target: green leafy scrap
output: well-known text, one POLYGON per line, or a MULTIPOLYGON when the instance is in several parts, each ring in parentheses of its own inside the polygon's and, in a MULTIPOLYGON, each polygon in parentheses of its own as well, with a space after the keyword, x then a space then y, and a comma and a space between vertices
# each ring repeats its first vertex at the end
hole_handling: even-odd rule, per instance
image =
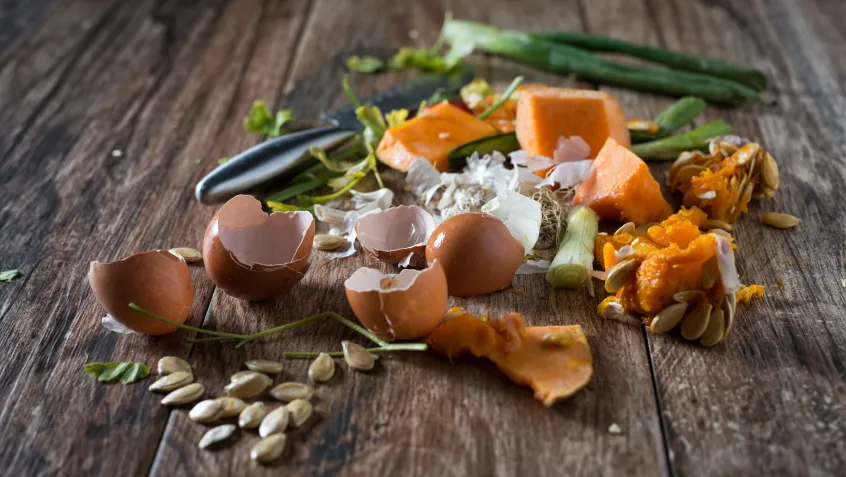
POLYGON ((489 96, 496 93, 486 80, 481 78, 477 78, 472 81, 460 89, 460 96, 465 103, 469 105, 474 105, 489 96))
POLYGON ((147 377, 150 373, 150 368, 147 364, 131 362, 98 362, 88 363, 84 365, 84 372, 97 378, 101 383, 112 384, 119 381, 123 384, 131 384, 147 377))
POLYGON ((369 74, 381 71, 386 67, 383 61, 373 56, 352 56, 347 59, 346 65, 349 70, 353 72, 369 74))
POLYGON ((0 271, 0 282, 6 283, 10 283, 14 279, 21 275, 20 274, 18 269, 12 269, 8 270, 0 271))
POLYGON ((283 127, 294 119, 293 110, 287 109, 280 110, 273 116, 268 107, 263 101, 258 100, 254 102, 248 115, 244 120, 244 130, 248 132, 270 137, 279 137, 283 132, 283 127))

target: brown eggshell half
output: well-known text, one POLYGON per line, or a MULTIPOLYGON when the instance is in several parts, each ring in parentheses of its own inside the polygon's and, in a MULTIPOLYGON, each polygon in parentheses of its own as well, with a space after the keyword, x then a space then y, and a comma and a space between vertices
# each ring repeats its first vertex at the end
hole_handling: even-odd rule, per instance
POLYGON ((224 204, 211 220, 205 233, 202 252, 205 269, 213 282, 227 293, 237 298, 247 300, 262 300, 276 296, 294 286, 301 280, 308 269, 315 231, 314 219, 310 213, 301 211, 293 212, 275 212, 269 215, 262 210, 261 203, 252 196, 238 195, 224 204))
POLYGON ((187 264, 183 259, 165 250, 156 250, 136 254, 122 260, 106 263, 94 261, 90 265, 88 276, 89 283, 98 301, 115 320, 136 332, 151 335, 160 335, 172 332, 176 327, 129 308, 128 304, 132 303, 177 323, 184 323, 190 314, 193 301, 193 289, 191 277, 187 264))
MULTIPOLYGON (((415 254, 417 264, 422 264, 425 256, 425 248, 427 239, 435 228, 434 218, 425 210, 417 206, 398 206, 381 211, 368 213, 358 220, 355 227, 357 237, 362 247, 381 261, 392 264, 399 264, 411 253, 415 254)), ((412 259, 412 265, 416 260, 412 259)))
POLYGON ((384 274, 377 270, 368 268, 360 268, 344 283, 347 299, 354 313, 363 325, 382 338, 388 340, 408 340, 420 338, 427 335, 438 326, 446 312, 448 299, 446 278, 443 267, 436 261, 426 270, 403 270, 398 275, 384 274))
POLYGON ((466 213, 453 216, 441 223, 430 236, 426 248, 426 258, 429 263, 437 260, 444 266, 450 295, 463 297, 485 294, 506 288, 511 282, 517 269, 523 260, 524 250, 521 244, 515 240, 503 222, 492 215, 479 213, 466 213))

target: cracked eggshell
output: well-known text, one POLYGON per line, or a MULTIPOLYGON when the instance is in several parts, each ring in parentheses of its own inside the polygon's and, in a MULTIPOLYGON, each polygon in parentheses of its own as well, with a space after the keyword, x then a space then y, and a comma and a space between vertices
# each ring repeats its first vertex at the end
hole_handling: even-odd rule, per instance
POLYGON ((429 268, 422 270, 403 270, 398 275, 384 274, 377 270, 369 268, 360 268, 344 283, 347 299, 354 313, 362 324, 381 338, 389 340, 407 340, 416 339, 427 335, 438 326, 447 310, 447 282, 443 267, 439 262, 434 262, 429 268))
POLYGON ((506 288, 511 282, 524 257, 524 248, 513 236, 504 223, 492 215, 480 213, 466 213, 453 216, 441 223, 430 236, 426 248, 426 258, 429 263, 439 261, 443 266, 446 276, 450 295, 464 297, 485 294, 506 288))
POLYGON ((432 216, 425 210, 417 206, 396 206, 383 211, 372 212, 360 217, 355 226, 357 237, 362 247, 381 261, 392 264, 399 264, 412 253, 419 257, 417 262, 422 263, 425 253, 426 241, 435 228, 435 222, 432 216))
POLYGON ((259 201, 248 195, 238 195, 227 202, 219 209, 209 224, 204 236, 202 253, 205 269, 213 282, 227 293, 237 298, 247 300, 261 300, 273 297, 291 288, 301 280, 308 269, 315 231, 314 219, 310 213, 302 211, 265 213, 259 201))
POLYGON ((136 332, 151 335, 164 335, 178 328, 127 307, 131 302, 177 323, 184 323, 190 314, 193 302, 193 288, 190 272, 184 259, 165 250, 155 250, 132 255, 122 260, 105 263, 95 261, 90 264, 88 279, 91 287, 98 301, 117 322, 136 332))

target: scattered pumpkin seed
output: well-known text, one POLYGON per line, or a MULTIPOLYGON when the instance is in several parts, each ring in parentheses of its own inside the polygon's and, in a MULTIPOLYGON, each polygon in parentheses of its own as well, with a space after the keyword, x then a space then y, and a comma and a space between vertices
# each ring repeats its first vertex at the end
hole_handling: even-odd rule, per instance
POLYGON ((161 404, 168 406, 180 406, 197 400, 204 393, 205 389, 203 385, 199 383, 192 383, 171 392, 162 399, 161 404))
POLYGON ((703 300, 707 297, 704 292, 700 290, 686 290, 678 292, 673 295, 673 299, 678 302, 683 303, 690 303, 703 300))
POLYGON ((772 190, 777 190, 779 187, 779 168, 777 162, 768 152, 764 158, 761 176, 766 187, 772 190))
POLYGON ((149 390, 155 392, 170 392, 192 383, 194 378, 190 372, 180 371, 176 371, 160 378, 150 385, 149 390))
POLYGON ((230 383, 243 378, 246 376, 257 375, 264 381, 266 382, 268 387, 272 384, 272 378, 263 373, 255 371, 249 370, 246 370, 237 372, 230 377, 230 383))
POLYGON ((708 229, 721 229, 731 233, 732 230, 732 226, 726 222, 721 220, 713 219, 707 219, 702 225, 703 228, 708 229))
POLYGON ((627 222, 615 231, 613 235, 627 234, 631 234, 634 233, 636 226, 633 222, 627 222))
POLYGON ((685 151, 680 154, 676 160, 672 165, 670 169, 670 174, 671 182, 673 177, 681 168, 686 166, 695 164, 704 156, 701 152, 697 151, 685 151))
POLYGON ((609 293, 615 293, 627 283, 633 279, 640 264, 640 260, 632 258, 619 263, 613 267, 608 272, 605 283, 605 290, 609 293))
POLYGON ((285 434, 274 434, 264 438, 252 447, 250 454, 251 459, 263 464, 267 464, 273 462, 281 456, 285 448, 286 438, 285 434))
POLYGON ((158 363, 158 375, 168 375, 180 371, 191 373, 193 372, 189 363, 183 359, 172 356, 167 356, 160 359, 158 363))
POLYGON ((719 281, 720 277, 719 266, 716 255, 714 255, 705 262, 703 264, 701 268, 702 278, 702 284, 705 289, 711 289, 719 281))
POLYGON ((278 385, 270 390, 270 395, 277 400, 288 403, 296 399, 302 399, 309 400, 313 393, 312 388, 306 384, 297 382, 287 382, 278 385))
POLYGON ((264 402, 258 401, 249 405, 240 413, 238 421, 239 427, 246 429, 251 429, 259 426, 266 414, 266 406, 264 402))
POLYGON ((700 345, 707 347, 711 347, 715 345, 723 339, 725 326, 723 309, 715 309, 710 314, 707 327, 700 339, 700 345))
POLYGON ((650 330, 655 333, 664 333, 669 331, 676 327, 681 321, 688 307, 688 303, 677 303, 668 306, 654 316, 650 324, 650 330))
POLYGON ((259 429, 259 434, 262 438, 267 437, 273 434, 283 433, 286 429, 289 423, 290 417, 290 411, 285 406, 281 406, 268 413, 261 422, 259 429))
POLYGON ((254 359, 246 362, 245 365, 249 370, 266 374, 277 374, 283 371, 283 365, 276 361, 261 359, 254 359))
POLYGON ((695 308, 684 317, 681 329, 681 333, 684 338, 690 340, 695 340, 701 337, 707 327, 712 308, 711 304, 704 304, 695 308))
POLYGON ((761 218, 763 223, 772 227, 784 229, 795 227, 801 221, 795 216, 788 214, 773 212, 765 213, 761 218))
POLYGON ((727 337, 734 325, 736 316, 737 298, 735 293, 730 293, 721 299, 720 307, 723 311, 724 323, 724 332, 723 337, 727 337))
POLYGON ((313 244, 316 249, 323 251, 330 251, 338 249, 342 245, 346 243, 348 239, 332 234, 318 234, 314 236, 313 244))
POLYGON ((228 439, 232 436, 236 428, 234 424, 225 424, 223 425, 217 426, 207 431, 203 436, 199 442, 199 447, 202 449, 206 449, 213 445, 228 439))
POLYGON ((216 399, 202 400, 194 406, 189 413, 189 419, 199 423, 211 423, 216 421, 222 417, 224 408, 222 403, 216 399))
POLYGON ((216 400, 221 402, 223 409, 221 417, 225 418, 237 416, 246 408, 246 403, 242 399, 228 396, 217 397, 216 400))
POLYGON ((733 155, 738 150, 737 146, 728 142, 722 141, 717 144, 718 150, 723 157, 729 157, 733 155))
POLYGON ((318 383, 326 382, 330 380, 334 374, 335 370, 335 364, 331 357, 325 353, 320 353, 317 358, 313 361, 309 367, 308 374, 310 379, 315 382, 318 383))
POLYGON ((269 385, 269 378, 262 374, 253 372, 253 374, 244 375, 233 381, 225 387, 225 391, 228 396, 244 399, 254 397, 265 391, 269 385))
POLYGON ((567 332, 556 332, 545 334, 542 338, 543 343, 556 345, 564 347, 569 346, 575 343, 575 339, 571 333, 567 332))
POLYGON ((691 164, 679 168, 672 180, 672 185, 675 189, 680 184, 685 184, 690 182, 695 177, 699 175, 707 169, 703 165, 691 164))
POLYGON ((169 252, 180 257, 188 263, 193 263, 201 260, 202 256, 201 252, 193 248, 186 247, 170 248, 169 252))
POLYGON ((344 358, 349 367, 356 370, 365 371, 373 369, 375 362, 373 355, 360 345, 344 340, 342 343, 344 358))
POLYGON ((761 147, 756 143, 748 143, 738 149, 733 155, 734 158, 737 163, 742 165, 746 163, 757 155, 761 147))
POLYGON ((298 428, 310 417, 313 411, 313 407, 311 403, 304 399, 296 399, 285 405, 290 413, 290 420, 289 424, 293 427, 298 428))

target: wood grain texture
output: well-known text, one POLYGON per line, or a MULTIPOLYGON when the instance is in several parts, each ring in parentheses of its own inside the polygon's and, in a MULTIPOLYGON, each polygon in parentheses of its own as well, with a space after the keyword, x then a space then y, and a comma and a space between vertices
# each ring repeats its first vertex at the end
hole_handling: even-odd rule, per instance
MULTIPOLYGON (((304 0, 121 1, 102 0, 32 0, 0 3, 0 183, 0 268, 21 268, 22 278, 0 286, 0 322, 4 327, 0 379, 0 468, 3 475, 240 475, 244 474, 341 475, 841 475, 845 473, 846 327, 843 322, 846 219, 841 206, 846 172, 846 62, 841 3, 830 1, 759 0, 742 7, 724 0, 561 1, 415 2, 304 0), (387 56, 401 46, 432 44, 447 9, 457 16, 517 29, 583 30, 750 63, 767 70, 777 107, 748 104, 739 109, 709 108, 707 117, 725 117, 740 133, 759 139, 781 163, 783 187, 774 200, 755 204, 737 230, 741 278, 769 286, 765 300, 742 308, 739 325, 727 341, 711 350, 595 318, 596 300, 581 291, 551 291, 540 276, 516 276, 515 291, 452 301, 479 315, 521 311, 531 324, 578 323, 586 329, 596 368, 591 385, 569 400, 547 410, 488 363, 467 357, 451 363, 434 354, 410 353, 384 357, 371 374, 350 372, 340 360, 336 378, 316 389, 316 415, 304 428, 289 433, 289 448, 277 464, 264 469, 247 458, 256 433, 239 431, 233 442, 212 453, 195 447, 206 427, 187 421, 187 409, 169 411, 143 385, 102 386, 81 372, 83 362, 130 359, 154 364, 164 354, 189 358, 209 397, 221 394, 228 378, 250 357, 278 358, 282 350, 338 350, 342 339, 362 339, 336 322, 321 322, 236 351, 224 344, 184 345, 184 332, 158 339, 111 334, 100 327, 101 310, 84 279, 90 260, 112 260, 140 250, 198 245, 214 210, 193 201, 192 186, 224 156, 235 154, 259 140, 242 132, 241 118, 255 99, 291 109, 308 121, 346 102, 340 87, 344 59, 353 53, 387 56), (770 209, 794 213, 804 220, 798 229, 785 231, 761 227, 757 217, 770 209), (613 422, 622 428, 620 436, 607 432, 613 422)), ((352 318, 341 284, 360 265, 391 270, 367 255, 335 262, 316 251, 310 273, 290 294, 262 303, 242 303, 214 289, 200 266, 192 266, 196 301, 189 323, 247 333, 330 309, 352 318)), ((501 84, 522 73, 531 81, 592 87, 504 60, 476 55, 477 73, 501 84)), ((609 87, 631 115, 651 117, 672 101, 667 98, 609 87)), ((395 73, 374 77, 352 76, 354 89, 363 97, 401 81, 412 73, 395 73)), ((279 380, 305 380, 308 361, 288 360, 279 380)), ((402 190, 401 174, 385 174, 393 189, 402 190)), ((657 177, 667 166, 652 166, 657 177)))

